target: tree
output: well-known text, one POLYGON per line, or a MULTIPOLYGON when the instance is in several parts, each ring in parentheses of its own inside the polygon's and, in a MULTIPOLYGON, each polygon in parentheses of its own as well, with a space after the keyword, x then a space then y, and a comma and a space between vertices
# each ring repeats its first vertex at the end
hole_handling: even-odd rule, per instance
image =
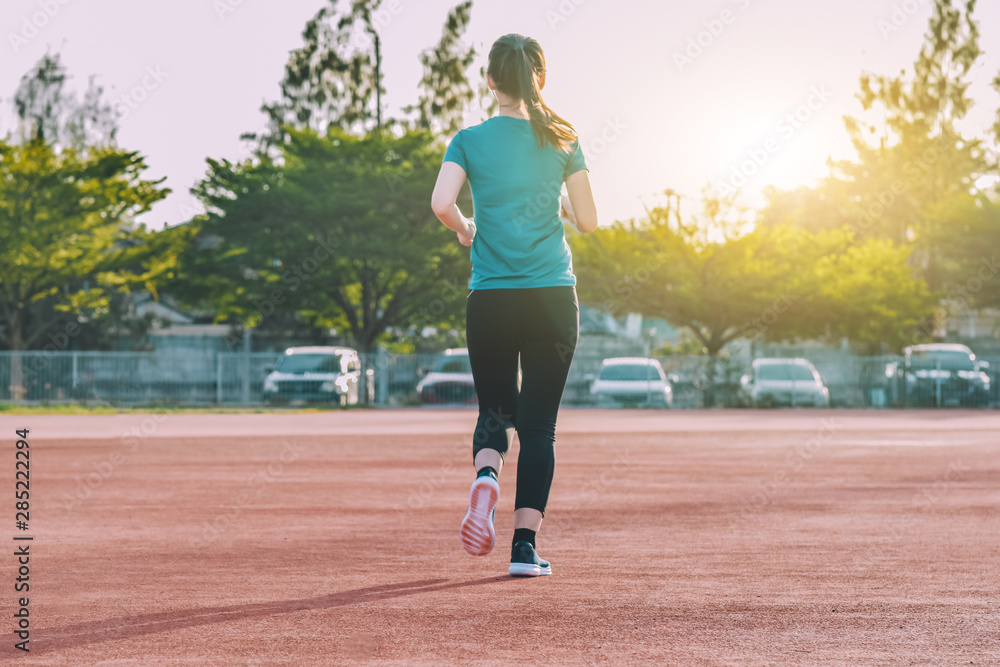
MULTIPOLYGON (((1000 144, 1000 108, 997 109, 996 120, 992 128, 993 135, 996 142, 1000 144)), ((1000 73, 994 79, 992 83, 993 88, 1000 94, 1000 73)))
POLYGON ((815 290, 808 268, 811 255, 819 250, 806 231, 788 226, 759 227, 748 234, 746 221, 728 219, 728 203, 708 195, 704 201, 701 218, 685 221, 680 212, 679 198, 668 199, 668 204, 650 209, 646 220, 617 225, 593 233, 595 243, 574 242, 574 265, 578 273, 582 300, 607 309, 610 304, 621 305, 646 316, 665 319, 673 326, 688 328, 704 347, 710 359, 706 405, 714 405, 714 370, 719 353, 730 341, 791 329, 793 321, 787 313, 809 292, 815 290))
POLYGON ((858 228, 857 207, 847 183, 829 177, 813 187, 801 187, 791 190, 781 190, 770 186, 764 190, 765 202, 758 214, 757 223, 761 225, 795 225, 813 233, 848 228, 854 230, 858 238, 869 237, 867 228, 858 228))
MULTIPOLYGON (((43 336, 66 317, 98 314, 107 307, 110 293, 142 286, 156 294, 156 283, 171 270, 180 246, 188 240, 185 230, 173 229, 155 233, 130 221, 168 193, 158 182, 141 178, 147 164, 137 153, 110 148, 92 149, 85 154, 71 148, 59 151, 38 138, 26 144, 14 145, 0 140, 0 266, 5 267, 0 275, 0 343, 14 351, 27 350, 45 343, 43 336)), ((20 366, 12 370, 15 389, 21 385, 20 366)))
POLYGON ((935 240, 954 231, 943 227, 937 211, 953 198, 971 197, 976 179, 991 168, 982 140, 963 136, 958 126, 973 104, 968 95, 971 71, 981 55, 978 28, 973 16, 977 0, 966 0, 955 7, 951 0, 936 0, 926 40, 909 76, 905 73, 892 77, 863 73, 858 97, 870 120, 848 117, 844 121, 859 159, 835 164, 836 176, 842 187, 828 186, 853 208, 856 231, 864 238, 889 238, 898 244, 914 242, 917 246, 912 260, 933 289, 942 289, 944 282, 942 262, 935 240))
POLYGON ((944 293, 944 306, 956 314, 966 309, 1000 308, 1000 203, 993 197, 984 194, 973 198, 964 198, 951 202, 951 206, 939 210, 943 226, 955 232, 942 235, 936 240, 941 254, 947 261, 944 267, 947 287, 944 293))
POLYGON ((272 162, 235 164, 213 161, 210 174, 195 190, 209 213, 198 221, 200 241, 184 255, 179 276, 218 308, 218 319, 239 318, 246 327, 265 326, 274 313, 292 312, 315 327, 345 327, 358 351, 371 352, 387 328, 458 321, 468 274, 466 255, 448 230, 436 223, 427 203, 442 157, 442 149, 428 132, 410 131, 399 137, 374 133, 359 138, 335 127, 326 135, 288 128, 289 140, 282 148, 278 168, 272 162))
POLYGON ((612 313, 625 310, 667 320, 671 325, 688 329, 702 345, 710 359, 706 405, 712 405, 715 361, 725 346, 736 339, 782 340, 800 336, 846 337, 860 345, 886 340, 896 344, 914 331, 930 310, 927 286, 913 277, 906 261, 909 251, 880 240, 854 245, 851 234, 843 230, 808 231, 789 224, 752 225, 729 208, 731 203, 707 194, 700 214, 684 221, 677 197, 669 198, 667 204, 649 210, 647 218, 596 231, 587 242, 573 237, 574 262, 582 301, 612 313), (867 293, 863 287, 865 280, 873 282, 867 293))
POLYGON ((373 102, 384 92, 376 66, 376 27, 373 14, 382 0, 350 0, 346 10, 341 10, 342 1, 329 0, 307 23, 302 33, 304 45, 290 54, 280 86, 281 99, 261 106, 268 119, 268 129, 262 133, 244 133, 243 138, 257 142, 257 152, 262 154, 282 144, 288 137, 286 129, 311 129, 323 136, 333 126, 357 133, 365 133, 375 128, 381 110, 373 102))
POLYGON ((420 96, 416 104, 404 109, 407 113, 418 112, 414 126, 448 136, 452 135, 462 127, 465 112, 476 95, 466 72, 473 62, 476 54, 474 47, 465 47, 460 40, 468 25, 473 0, 465 0, 449 12, 439 43, 430 51, 421 54, 420 59, 424 72, 419 86, 420 96))
POLYGON ((66 90, 66 84, 69 78, 58 54, 45 54, 34 68, 23 76, 14 97, 14 108, 19 121, 18 133, 20 142, 37 140, 58 146, 64 146, 84 150, 89 146, 105 146, 114 144, 117 131, 116 118, 111 106, 103 100, 103 88, 97 85, 92 77, 81 101, 77 101, 76 94, 66 90))
MULTIPOLYGON (((171 271, 179 247, 187 239, 185 230, 150 231, 134 222, 136 216, 146 211, 169 192, 156 181, 142 179, 146 161, 136 153, 115 148, 115 117, 92 78, 81 102, 65 88, 68 77, 57 55, 46 54, 21 81, 14 98, 18 126, 0 141, 0 266, 0 344, 16 352, 34 348, 65 349, 71 335, 86 339, 88 324, 111 321, 117 295, 141 285, 156 295, 156 283, 171 271)), ((21 358, 15 355, 12 370, 15 399, 23 389, 21 358)))
MULTIPOLYGON (((303 47, 291 54, 281 85, 281 100, 264 107, 270 127, 263 135, 243 135, 259 142, 255 157, 240 164, 209 159, 209 174, 191 191, 203 201, 208 213, 191 221, 199 231, 197 246, 185 254, 174 288, 187 302, 214 306, 217 320, 237 321, 243 330, 289 323, 348 331, 354 345, 368 353, 390 327, 457 324, 469 265, 450 232, 437 223, 430 210, 429 198, 443 155, 443 143, 429 131, 410 128, 408 122, 390 119, 383 125, 394 132, 377 132, 381 115, 377 100, 382 91, 377 65, 380 0, 353 0, 343 12, 333 0, 306 24, 303 47)), ((422 59, 426 71, 417 124, 433 129, 451 127, 473 95, 462 70, 471 62, 471 54, 458 41, 468 22, 471 3, 465 1, 450 13, 439 47, 422 59)))
POLYGON ((812 319, 826 331, 827 337, 833 339, 846 338, 856 346, 874 353, 882 352, 885 346, 896 353, 908 345, 927 339, 927 324, 932 321, 935 306, 933 296, 925 282, 916 277, 908 262, 913 246, 895 244, 888 240, 871 239, 859 245, 847 244, 841 251, 821 257, 814 268, 819 289, 808 306, 812 313, 812 319))

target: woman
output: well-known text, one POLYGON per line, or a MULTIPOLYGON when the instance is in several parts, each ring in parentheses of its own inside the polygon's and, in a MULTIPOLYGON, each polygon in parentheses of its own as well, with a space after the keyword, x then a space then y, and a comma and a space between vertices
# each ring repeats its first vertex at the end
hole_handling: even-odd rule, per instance
POLYGON ((432 208, 443 224, 457 233, 460 244, 470 246, 473 267, 467 304, 467 336, 469 353, 479 404, 479 416, 473 439, 474 464, 477 475, 470 492, 470 505, 460 531, 465 550, 474 555, 487 555, 495 545, 494 515, 499 493, 498 479, 515 430, 520 440, 510 574, 516 576, 550 575, 552 566, 536 554, 536 537, 545 511, 553 474, 556 417, 578 337, 579 313, 570 251, 559 214, 583 233, 597 228, 597 215, 584 158, 572 126, 547 107, 539 94, 545 83, 545 61, 540 45, 533 39, 510 33, 497 40, 489 51, 488 83, 499 103, 499 115, 458 133, 449 144, 432 196, 432 208), (471 183, 476 223, 464 217, 455 203, 466 178, 471 183), (559 197, 564 181, 569 197, 559 197), (523 379, 518 387, 519 360, 523 379))

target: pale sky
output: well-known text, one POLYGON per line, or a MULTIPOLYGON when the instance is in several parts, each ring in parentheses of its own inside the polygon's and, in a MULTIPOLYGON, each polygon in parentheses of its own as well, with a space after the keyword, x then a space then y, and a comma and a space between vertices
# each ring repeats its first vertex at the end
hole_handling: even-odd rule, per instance
MULTIPOLYGON (((483 60, 493 39, 512 31, 536 37, 546 52, 548 72, 545 101, 574 124, 583 142, 602 223, 637 216, 668 187, 696 199, 705 183, 738 185, 744 202, 758 204, 763 186, 791 187, 811 183, 826 173, 826 157, 848 158, 854 155, 841 122, 844 115, 861 112, 855 96, 861 70, 890 75, 910 66, 918 53, 931 11, 931 0, 715 0, 711 2, 616 0, 475 0, 467 40, 478 47, 483 60), (752 153, 760 164, 740 168, 752 153)), ((237 159, 246 156, 238 135, 264 127, 260 103, 276 99, 288 52, 301 45, 301 28, 326 0, 176 0, 151 4, 125 0, 4 0, 0 19, 0 133, 10 129, 11 99, 20 78, 48 50, 59 51, 79 92, 93 74, 114 101, 128 94, 132 108, 120 122, 119 145, 147 156, 150 177, 164 177, 174 192, 141 219, 153 228, 185 221, 200 207, 187 190, 205 174, 207 157, 237 159)), ((458 0, 398 0, 382 30, 386 116, 415 100, 420 73, 418 54, 438 41, 447 12, 458 0)), ((985 134, 1000 103, 989 83, 1000 69, 1000 2, 980 2, 977 11, 984 51, 972 91, 977 103, 966 125, 971 134, 985 134)))

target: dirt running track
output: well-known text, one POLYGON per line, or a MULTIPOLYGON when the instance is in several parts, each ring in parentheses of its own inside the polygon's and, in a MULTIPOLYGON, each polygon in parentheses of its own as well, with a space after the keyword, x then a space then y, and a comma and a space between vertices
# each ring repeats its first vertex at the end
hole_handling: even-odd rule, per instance
POLYGON ((9 545, 0 559, 1 660, 37 664, 380 664, 935 665, 1000 664, 1000 414, 988 412, 633 412, 563 411, 559 428, 556 475, 548 517, 539 536, 540 552, 553 563, 554 576, 524 580, 507 577, 514 480, 513 455, 501 477, 497 548, 485 559, 465 555, 457 536, 472 476, 469 450, 475 413, 467 410, 402 410, 302 414, 53 416, 0 416, 0 442, 7 461, 7 527, 0 536, 9 545), (17 563, 14 538, 14 429, 31 427, 30 655, 14 649, 17 563))

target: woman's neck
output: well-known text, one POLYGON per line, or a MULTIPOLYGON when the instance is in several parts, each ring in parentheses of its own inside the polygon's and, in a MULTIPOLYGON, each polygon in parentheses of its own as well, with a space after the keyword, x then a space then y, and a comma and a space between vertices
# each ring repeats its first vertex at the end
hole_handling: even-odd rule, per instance
POLYGON ((529 120, 526 108, 523 102, 519 101, 517 104, 509 103, 499 103, 499 116, 506 116, 529 120))

